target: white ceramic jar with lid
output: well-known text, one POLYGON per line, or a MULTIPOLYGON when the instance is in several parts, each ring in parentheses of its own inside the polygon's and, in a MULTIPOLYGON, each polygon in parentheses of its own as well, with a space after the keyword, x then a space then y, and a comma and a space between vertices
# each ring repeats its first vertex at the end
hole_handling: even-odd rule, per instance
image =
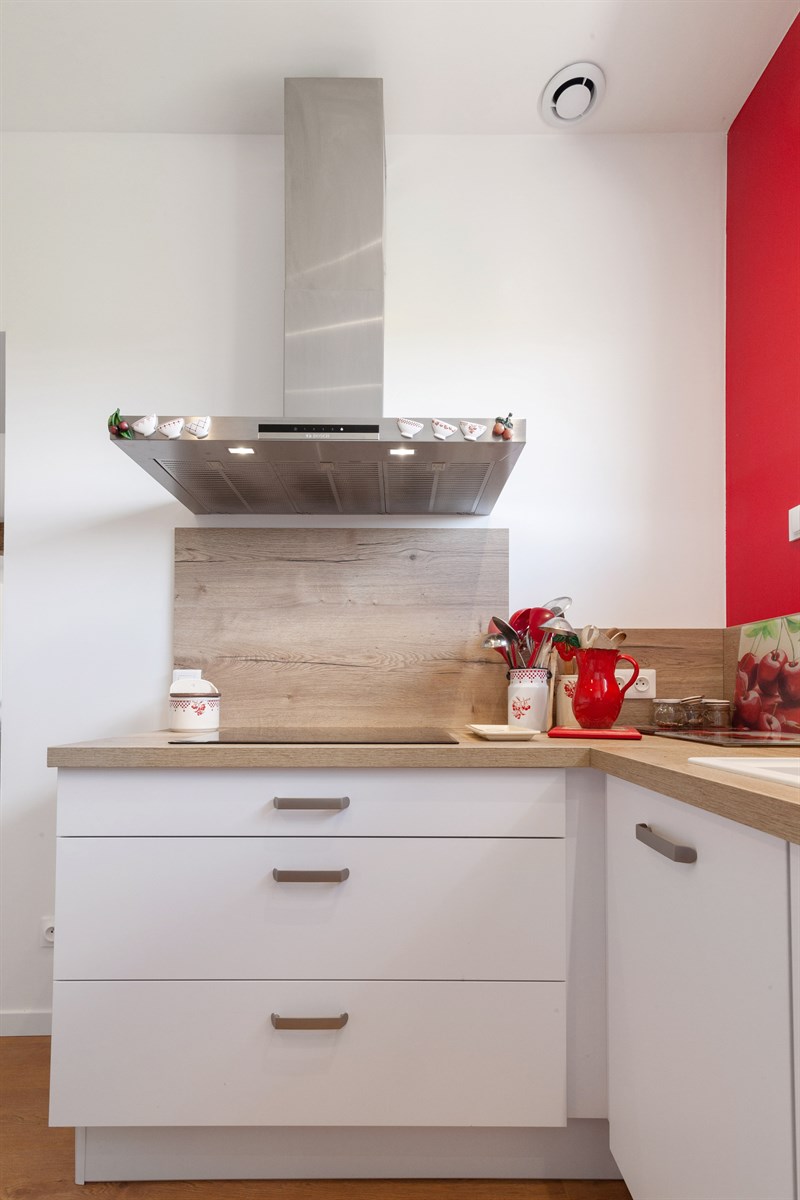
POLYGON ((169 730, 175 732, 203 732, 219 730, 221 694, 211 681, 203 679, 201 670, 180 669, 173 672, 173 682, 169 691, 169 730))

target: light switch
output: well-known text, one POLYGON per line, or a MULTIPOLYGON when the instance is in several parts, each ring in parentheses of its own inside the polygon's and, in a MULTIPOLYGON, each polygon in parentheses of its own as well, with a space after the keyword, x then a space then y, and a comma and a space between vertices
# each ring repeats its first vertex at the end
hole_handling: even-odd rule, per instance
POLYGON ((800 504, 788 510, 789 541, 795 541, 800 539, 800 504))

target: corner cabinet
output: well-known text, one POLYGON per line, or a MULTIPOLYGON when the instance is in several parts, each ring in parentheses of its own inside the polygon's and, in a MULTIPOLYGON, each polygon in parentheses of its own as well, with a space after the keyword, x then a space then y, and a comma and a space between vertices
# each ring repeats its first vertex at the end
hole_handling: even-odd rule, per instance
POLYGON ((635 1200, 794 1200, 794 1178, 788 846, 778 839, 623 781, 607 779, 607 922, 609 1118, 611 1150, 635 1200))
POLYGON ((566 1124, 565 847, 564 772, 555 770, 228 770, 60 771, 59 794, 51 1124, 87 1127, 210 1126, 557 1126, 566 1124))

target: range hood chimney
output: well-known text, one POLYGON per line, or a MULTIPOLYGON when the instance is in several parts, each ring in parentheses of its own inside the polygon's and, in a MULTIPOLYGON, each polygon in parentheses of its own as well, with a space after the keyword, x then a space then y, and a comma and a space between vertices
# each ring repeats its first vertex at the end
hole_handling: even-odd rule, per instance
POLYGON ((308 415, 381 419, 383 408, 385 154, 382 79, 317 79, 285 79, 284 90, 285 169, 284 417, 304 420, 308 415))
POLYGON ((493 436, 495 400, 490 415, 402 421, 383 417, 385 151, 382 79, 285 79, 285 188, 284 395, 283 418, 212 417, 210 427, 162 416, 155 434, 151 422, 135 430, 136 415, 124 417, 136 435, 112 440, 191 511, 203 514, 484 514, 490 512, 525 444, 525 421, 514 421, 513 441, 493 436))

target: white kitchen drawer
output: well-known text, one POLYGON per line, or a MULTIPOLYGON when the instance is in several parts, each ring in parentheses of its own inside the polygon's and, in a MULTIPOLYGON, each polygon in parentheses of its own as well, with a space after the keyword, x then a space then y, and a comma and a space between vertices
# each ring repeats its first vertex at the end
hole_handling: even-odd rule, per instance
POLYGON ((565 978, 565 852, 563 839, 391 838, 194 838, 72 838, 60 840, 57 875, 55 977, 63 979, 430 979, 561 980, 565 978), (350 871, 344 882, 277 882, 272 870, 350 871))
POLYGON ((262 770, 258 769, 161 770, 141 769, 87 770, 63 769, 59 772, 58 829, 59 836, 184 836, 371 836, 564 837, 564 771, 555 769, 489 769, 262 770), (275 808, 274 797, 291 799, 349 799, 349 805, 341 811, 296 811, 275 808))
POLYGON ((559 983, 201 982, 60 982, 55 985, 50 1122, 54 1125, 103 1126, 258 1125, 471 1126, 556 1126, 565 1124, 565 984, 559 983), (271 1013, 287 1017, 325 1017, 348 1013, 347 1025, 337 1030, 280 1030, 272 1027, 271 1013))

